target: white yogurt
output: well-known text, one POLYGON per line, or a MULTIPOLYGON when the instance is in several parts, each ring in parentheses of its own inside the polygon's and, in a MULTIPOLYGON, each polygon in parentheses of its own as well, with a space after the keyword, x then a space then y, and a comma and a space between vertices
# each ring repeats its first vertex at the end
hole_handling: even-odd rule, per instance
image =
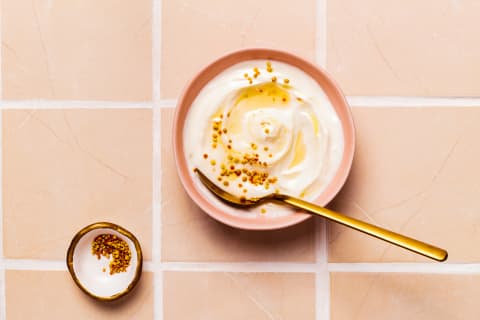
MULTIPOLYGON (((220 73, 203 88, 192 104, 186 118, 184 130, 184 149, 190 173, 194 176, 193 169, 198 168, 223 189, 240 197, 260 197, 274 192, 278 192, 310 200, 317 198, 333 178, 340 164, 344 149, 342 125, 332 105, 320 86, 308 74, 293 66, 281 62, 261 60, 252 60, 236 64, 220 73)), ((234 215, 253 216, 260 215, 273 216, 290 214, 294 211, 287 207, 268 204, 246 210, 230 207, 217 199, 203 187, 195 176, 195 181, 208 197, 224 210, 234 215)))

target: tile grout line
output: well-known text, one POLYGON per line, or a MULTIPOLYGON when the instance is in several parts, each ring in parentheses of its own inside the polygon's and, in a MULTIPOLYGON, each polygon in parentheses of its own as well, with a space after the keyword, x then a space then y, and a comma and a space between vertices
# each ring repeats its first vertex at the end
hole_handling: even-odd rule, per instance
MULTIPOLYGON (((15 109, 111 109, 150 109, 154 107, 161 108, 175 108, 178 99, 158 99, 154 101, 106 101, 84 100, 3 100, 0 109, 6 110, 15 109)), ((409 107, 480 107, 480 97, 433 97, 411 96, 346 96, 347 100, 351 107, 366 107, 381 108, 396 107, 400 108, 409 107)), ((160 94, 157 91, 155 95, 160 94)))
MULTIPOLYGON (((290 262, 173 262, 164 262, 160 264, 160 267, 152 261, 144 261, 145 271, 153 272, 160 271, 193 272, 225 272, 258 273, 264 272, 269 273, 310 273, 319 274, 319 265, 330 272, 345 273, 405 273, 428 274, 454 274, 458 275, 473 274, 480 274, 480 262, 472 263, 447 263, 443 264, 431 262, 420 263, 410 262, 382 262, 360 263, 332 263, 322 264, 319 260, 314 263, 290 262)), ((6 270, 32 270, 55 271, 66 271, 66 266, 64 260, 24 259, 3 259, 2 266, 6 270)), ((323 241, 322 232, 325 236, 326 228, 319 223, 320 227, 319 238, 323 241)))
POLYGON ((145 101, 141 101, 137 102, 133 101, 107 101, 85 100, 42 100, 4 100, 1 108, 5 110, 14 109, 23 109, 27 108, 38 109, 149 109, 153 107, 153 102, 145 101))
POLYGON ((329 320, 330 316, 330 280, 328 267, 328 251, 327 228, 327 224, 326 219, 314 217, 315 221, 315 233, 316 255, 316 273, 315 278, 316 298, 315 302, 316 308, 316 320, 329 320))
POLYGON ((152 160, 153 164, 152 175, 152 254, 154 272, 154 319, 163 319, 163 309, 162 305, 163 299, 163 274, 161 270, 161 228, 161 147, 161 110, 158 108, 153 108, 153 147, 152 145, 153 152, 152 160))
POLYGON ((168 100, 161 101, 161 78, 160 74, 161 62, 161 48, 162 44, 161 33, 162 0, 152 0, 152 75, 153 117, 152 162, 152 259, 153 273, 154 277, 153 290, 153 318, 156 320, 163 320, 164 315, 163 306, 163 275, 161 257, 162 244, 161 227, 161 152, 161 109, 167 105, 168 100))
MULTIPOLYGON (((0 109, 0 183, 1 181, 0 188, 0 320, 6 320, 6 270, 4 252, 4 246, 3 211, 3 113, 0 109)), ((0 58, 0 67, 1 65, 1 56, 0 58)), ((0 87, 2 85, 0 79, 0 87)), ((1 72, 1 66, 0 68, 0 74, 1 72)), ((0 104, 2 103, 0 99, 0 104)), ((1 98, 1 91, 0 96, 1 98)), ((0 41, 1 44, 1 38, 0 41)))
POLYGON ((348 103, 353 107, 480 107, 480 97, 433 97, 411 96, 347 96, 348 103))
POLYGON ((162 5, 161 0, 152 0, 152 91, 153 101, 157 102, 161 101, 161 94, 160 90, 161 82, 160 74, 161 56, 161 15, 162 5))
POLYGON ((376 263, 329 263, 327 267, 330 272, 345 273, 406 273, 429 274, 457 274, 461 275, 468 274, 480 274, 480 263, 446 263, 442 264, 433 262, 429 263, 397 262, 378 262, 376 263))
POLYGON ((5 285, 6 277, 6 273, 4 263, 3 261, 0 261, 0 312, 0 319, 2 320, 6 320, 6 283, 5 285))
POLYGON ((164 262, 162 265, 162 270, 166 271, 185 272, 217 272, 256 273, 315 273, 317 269, 317 265, 314 263, 302 263, 280 262, 164 262))
POLYGON ((326 60, 327 56, 326 47, 327 36, 326 29, 327 25, 326 20, 327 14, 326 12, 327 0, 316 0, 316 16, 315 39, 315 59, 316 63, 320 65, 321 67, 326 69, 326 60))
MULTIPOLYGON (((3 113, 1 109, 3 106, 3 74, 2 69, 3 63, 2 46, 0 46, 0 320, 6 320, 6 274, 4 252, 4 241, 3 218, 3 113)), ((3 40, 2 37, 3 33, 2 26, 3 26, 2 15, 0 15, 0 43, 1 45, 3 40)))

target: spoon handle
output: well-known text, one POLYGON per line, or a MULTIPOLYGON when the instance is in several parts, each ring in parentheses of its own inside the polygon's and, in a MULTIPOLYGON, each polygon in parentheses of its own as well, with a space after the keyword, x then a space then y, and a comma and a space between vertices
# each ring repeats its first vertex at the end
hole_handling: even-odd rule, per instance
POLYGON ((429 244, 388 230, 347 216, 342 214, 297 198, 287 196, 283 196, 278 200, 280 200, 293 206, 310 212, 357 230, 396 245, 440 262, 447 260, 448 255, 447 251, 429 244))

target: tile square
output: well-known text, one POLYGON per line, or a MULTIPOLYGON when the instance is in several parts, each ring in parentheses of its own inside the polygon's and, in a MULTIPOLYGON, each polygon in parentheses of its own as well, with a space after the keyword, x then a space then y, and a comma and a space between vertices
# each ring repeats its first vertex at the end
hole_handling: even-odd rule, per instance
POLYGON ((405 319, 426 320, 478 319, 480 308, 477 297, 480 293, 480 275, 405 274, 389 273, 380 274, 362 273, 332 273, 331 278, 331 320, 349 320, 353 319, 364 320, 401 320, 405 319))
POLYGON ((315 274, 277 273, 222 273, 165 272, 164 277, 164 305, 165 311, 164 316, 165 320, 201 319, 218 320, 228 319, 232 320, 257 319, 315 319, 315 274), (184 306, 188 300, 188 307, 184 306))
POLYGON ((74 1, 2 0, 2 57, 3 79, 3 98, 11 100, 25 99, 96 100, 123 101, 146 101, 151 99, 152 92, 151 23, 151 0, 140 0, 133 2, 120 2, 113 0, 98 1, 92 0, 74 1))
POLYGON ((163 0, 162 5, 162 45, 161 68, 161 98, 175 98, 193 75, 206 65, 224 53, 246 47, 268 47, 286 50, 296 53, 308 59, 313 60, 315 55, 316 1, 312 0, 297 1, 294 6, 289 0, 265 0, 260 2, 255 0, 233 1, 210 0, 183 2, 175 0, 163 0))
POLYGON ((95 319, 126 319, 132 319, 144 320, 153 319, 153 274, 144 272, 138 285, 131 293, 120 300, 108 303, 96 301, 85 294, 75 285, 67 271, 29 271, 7 270, 6 275, 6 314, 8 320, 12 319, 70 319, 74 320, 95 319))
POLYGON ((41 259, 64 259, 70 241, 76 232, 86 225, 100 221, 109 221, 121 225, 135 234, 141 243, 146 259, 151 258, 151 214, 152 120, 151 109, 79 109, 71 110, 59 109, 55 110, 11 110, 3 112, 3 230, 5 257, 10 258, 41 259))
POLYGON ((345 92, 350 95, 469 96, 480 96, 480 65, 477 60, 480 55, 480 44, 478 40, 478 21, 480 17, 480 2, 473 0, 452 1, 446 0, 407 1, 393 2, 378 0, 357 1, 353 0, 327 1, 327 68, 339 82, 345 92))
MULTIPOLYGON (((480 134, 480 108, 473 107, 461 108, 370 108, 353 108, 357 139, 357 148, 350 177, 343 189, 331 206, 338 211, 436 245, 449 250, 449 262, 480 262, 480 251, 471 249, 473 244, 480 241, 480 205, 478 201, 480 174, 478 167, 480 160, 480 146, 477 139, 480 134)), ((431 260, 334 223, 329 223, 329 262, 427 262, 431 260)))
POLYGON ((174 109, 162 109, 162 233, 162 259, 166 261, 198 261, 202 262, 213 261, 237 262, 242 261, 270 261, 311 262, 315 261, 314 242, 314 220, 310 219, 303 223, 286 229, 273 231, 247 231, 232 228, 215 221, 194 204, 184 190, 178 177, 172 151, 172 128, 174 109))

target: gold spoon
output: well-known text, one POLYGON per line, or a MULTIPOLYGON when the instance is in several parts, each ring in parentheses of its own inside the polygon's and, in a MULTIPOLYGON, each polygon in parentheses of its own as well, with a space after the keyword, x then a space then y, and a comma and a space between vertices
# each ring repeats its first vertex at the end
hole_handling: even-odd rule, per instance
POLYGON ((347 216, 297 198, 286 195, 275 193, 270 194, 266 196, 258 198, 239 198, 227 192, 220 188, 206 177, 200 170, 195 169, 202 183, 213 193, 220 198, 229 203, 238 206, 245 207, 257 205, 263 202, 270 201, 279 201, 323 217, 380 239, 396 245, 411 251, 441 262, 446 260, 448 256, 448 251, 420 241, 379 227, 347 216))

